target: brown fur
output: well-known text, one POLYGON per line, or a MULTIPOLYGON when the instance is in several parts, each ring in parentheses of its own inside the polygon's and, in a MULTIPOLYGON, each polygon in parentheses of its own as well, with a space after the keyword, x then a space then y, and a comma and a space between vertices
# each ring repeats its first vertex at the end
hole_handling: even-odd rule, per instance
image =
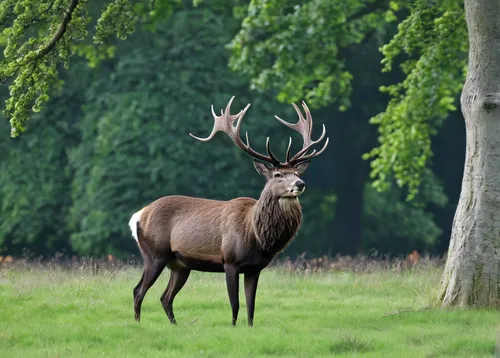
MULTIPOLYGON (((171 321, 175 322, 171 306, 176 293, 180 290, 191 270, 214 272, 227 272, 233 272, 236 276, 243 272, 248 278, 249 295, 254 297, 259 272, 267 266, 275 255, 284 249, 292 240, 300 227, 302 215, 298 197, 303 189, 298 190, 296 184, 301 181, 298 177, 300 171, 306 169, 288 168, 272 169, 256 163, 257 170, 266 177, 267 182, 258 200, 244 197, 225 201, 221 201, 174 195, 160 198, 142 209, 137 226, 138 242, 145 264, 144 276, 134 290, 136 319, 139 320, 141 302, 146 292, 166 265, 172 270, 171 279, 162 300, 165 310, 171 321)), ((230 295, 231 305, 235 305, 234 289, 230 295)), ((253 320, 253 307, 249 313, 249 325, 253 320)), ((236 320, 233 306, 233 324, 236 320)), ((233 274, 232 288, 235 285, 233 274)))
POLYGON ((175 323, 172 305, 175 297, 189 277, 191 270, 217 272, 224 272, 232 313, 232 324, 236 324, 239 308, 239 274, 243 273, 249 326, 253 325, 255 297, 260 271, 268 265, 274 256, 290 243, 300 226, 302 215, 298 197, 304 190, 305 184, 298 176, 306 170, 310 159, 322 153, 328 145, 328 137, 320 151, 310 149, 324 139, 326 132, 324 124, 322 133, 318 140, 311 140, 312 116, 306 104, 302 102, 306 118, 295 104, 293 105, 299 116, 299 122, 289 123, 276 116, 277 120, 300 134, 304 141, 302 149, 291 157, 291 137, 286 154, 286 163, 281 163, 271 152, 268 137, 266 144, 267 156, 251 149, 247 133, 245 144, 239 134, 242 119, 250 104, 237 114, 231 115, 230 110, 234 95, 220 115, 216 115, 213 107, 214 126, 209 137, 201 138, 189 133, 193 138, 205 142, 210 141, 218 131, 225 132, 238 148, 260 161, 253 161, 257 172, 265 177, 267 181, 259 199, 239 198, 227 201, 220 201, 180 196, 171 196, 160 198, 132 216, 129 225, 137 241, 144 259, 144 272, 134 291, 134 305, 135 317, 139 322, 142 300, 166 265, 172 270, 167 288, 160 299, 170 322, 175 323))
POLYGON ((174 195, 160 198, 144 208, 139 223, 141 234, 139 238, 140 247, 147 247, 147 252, 154 252, 154 257, 167 257, 167 265, 175 267, 178 263, 173 253, 178 253, 182 256, 204 261, 232 264, 239 267, 254 259, 256 254, 247 250, 255 249, 266 256, 273 256, 284 249, 293 238, 301 223, 301 207, 297 198, 287 198, 273 197, 270 188, 266 186, 258 200, 243 197, 225 201, 220 201, 174 195), (286 200, 291 202, 287 205, 282 205, 279 200, 286 200))
POLYGON ((261 249, 267 252, 273 256, 284 249, 292 239, 300 226, 302 217, 301 207, 297 198, 281 198, 277 200, 268 192, 263 191, 259 200, 253 208, 253 223, 254 235, 261 249), (288 204, 281 204, 285 199, 288 204))

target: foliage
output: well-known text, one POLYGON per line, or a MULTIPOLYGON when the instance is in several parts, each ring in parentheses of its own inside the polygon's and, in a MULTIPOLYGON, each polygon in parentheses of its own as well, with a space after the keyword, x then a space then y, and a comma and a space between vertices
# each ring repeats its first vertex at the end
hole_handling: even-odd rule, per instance
MULTIPOLYGON (((382 1, 338 3, 314 0, 293 8, 290 2, 233 1, 234 8, 219 0, 205 1, 197 8, 192 1, 109 1, 104 4, 79 2, 72 19, 85 13, 86 19, 79 19, 80 32, 69 22, 67 30, 52 50, 38 60, 36 70, 49 77, 52 67, 54 83, 47 81, 34 87, 22 81, 31 63, 18 61, 16 56, 41 49, 60 22, 69 1, 55 1, 49 11, 40 13, 44 6, 26 0, 15 3, 8 1, 0 4, 7 25, 0 38, 9 56, 0 65, 0 69, 16 68, 5 81, 21 96, 27 91, 50 95, 42 111, 26 122, 31 113, 29 101, 17 101, 19 112, 5 112, 8 119, 18 118, 13 135, 30 125, 32 130, 13 140, 0 138, 0 248, 15 254, 23 247, 39 254, 69 248, 73 253, 98 255, 109 254, 124 255, 138 252, 126 226, 130 215, 142 206, 163 195, 178 194, 224 199, 240 196, 258 197, 265 181, 255 173, 250 159, 220 133, 211 143, 199 143, 188 136, 189 131, 201 136, 209 133, 212 125, 210 105, 220 108, 235 94, 234 112, 250 102, 252 106, 244 120, 242 131, 249 131, 253 146, 262 151, 266 136, 270 135, 272 148, 283 156, 289 134, 294 135, 294 151, 300 147, 298 136, 271 118, 276 114, 292 122, 297 116, 289 104, 276 103, 274 96, 285 102, 306 98, 311 107, 326 107, 313 112, 316 131, 325 122, 331 142, 326 152, 315 160, 304 177, 309 189, 301 199, 304 210, 304 223, 297 238, 286 253, 336 254, 344 242, 356 241, 355 249, 369 250, 373 248, 398 254, 413 249, 431 248, 448 221, 437 223, 434 217, 444 202, 440 181, 425 170, 412 204, 403 203, 405 192, 395 187, 382 194, 365 188, 369 167, 359 157, 376 143, 376 133, 365 119, 383 110, 388 93, 377 93, 380 83, 398 81, 397 73, 379 74, 377 47, 389 36, 396 11, 405 5, 382 1), (224 47, 228 43, 232 53, 231 66, 246 76, 253 76, 255 92, 248 89, 248 79, 227 69, 229 53, 224 47), (56 73, 70 59, 57 53, 82 55, 85 59, 73 58, 68 71, 56 73), (364 227, 358 238, 353 238, 353 223, 364 227), (345 111, 325 105, 334 101, 345 111), (42 16, 38 22, 29 22, 36 14, 42 16), (239 28, 247 7, 251 10, 239 28), (88 31, 79 42, 75 35, 88 31), (119 46, 119 38, 131 37, 119 46), (308 31, 312 34, 307 38, 300 35, 308 31), (265 26, 273 18, 272 26, 265 26)), ((397 49, 403 39, 396 37, 384 51, 396 65, 400 59, 397 49)), ((447 77, 439 82, 439 91, 455 79, 447 77)), ((389 173, 386 180, 397 181, 398 175, 389 173)), ((434 118, 430 123, 436 129, 439 121, 434 118)), ((449 144, 449 138, 444 136, 438 141, 449 144)), ((417 56, 423 49, 409 55, 417 56)), ((8 129, 5 121, 0 128, 8 129)))
MULTIPOLYGON (((68 228, 66 222, 66 217, 70 204, 69 190, 72 174, 67 158, 66 151, 68 146, 74 143, 78 136, 74 126, 79 113, 79 104, 82 99, 80 95, 80 86, 85 86, 85 80, 78 83, 71 73, 65 77, 68 81, 65 92, 54 95, 44 109, 31 120, 31 131, 24 136, 22 140, 10 139, 4 135, 0 140, 3 156, 0 165, 0 247, 13 254, 18 254, 27 249, 33 254, 52 254, 68 249, 68 228)), ((4 121, 0 127, 7 127, 4 121)), ((75 66, 76 72, 81 67, 75 66)))
POLYGON ((371 123, 379 125, 380 144, 363 158, 374 158, 371 163, 372 169, 371 177, 375 178, 374 185, 377 189, 387 189, 393 175, 399 187, 407 186, 409 190, 408 199, 414 198, 422 181, 422 175, 432 155, 431 146, 431 138, 451 111, 456 110, 455 101, 464 81, 466 69, 467 34, 463 9, 460 2, 441 1, 435 4, 425 1, 410 2, 410 15, 399 24, 399 32, 382 50, 385 56, 383 71, 390 71, 396 57, 403 51, 410 57, 400 65, 406 75, 405 79, 400 83, 382 87, 382 91, 389 93, 391 98, 386 110, 371 119, 371 123))
MULTIPOLYGON (((245 119, 243 130, 249 130, 254 147, 263 151, 265 136, 271 135, 273 148, 282 156, 286 147, 286 135, 293 134, 272 118, 276 112, 286 119, 296 116, 291 106, 277 106, 262 96, 249 95, 243 78, 229 74, 226 64, 228 55, 223 46, 236 30, 237 22, 227 16, 231 9, 222 9, 222 14, 201 9, 179 12, 171 23, 156 21, 155 32, 139 31, 117 53, 117 59, 103 60, 98 68, 89 68, 81 61, 74 62, 66 77, 65 90, 54 93, 42 112, 35 115, 31 124, 32 131, 15 140, 1 139, 3 159, 0 194, 2 224, 0 234, 2 250, 17 255, 22 248, 37 254, 48 254, 67 248, 78 254, 127 254, 138 252, 126 226, 131 213, 162 195, 179 194, 225 199, 241 196, 258 197, 265 181, 255 171, 249 157, 234 147, 228 138, 220 134, 210 143, 197 142, 187 135, 190 131, 200 135, 209 133, 212 123, 209 104, 214 103, 216 108, 224 106, 233 94, 237 94, 234 111, 251 101, 252 107, 245 119), (212 64, 208 70, 205 64, 207 60, 212 64)), ((303 231, 312 236, 325 233, 334 209, 326 208, 319 213, 310 209, 303 231)), ((305 212, 323 198, 321 191, 304 202, 305 212)), ((294 141, 294 150, 298 149, 300 141, 294 141)))
POLYGON ((158 1, 154 9, 148 9, 156 1, 144 0, 132 2, 128 0, 115 0, 108 3, 97 21, 96 32, 89 30, 92 7, 84 0, 3 0, 0 4, 0 24, 3 29, 0 33, 0 40, 5 43, 4 58, 0 63, 0 83, 9 83, 10 95, 6 102, 4 113, 11 123, 11 136, 16 137, 25 130, 25 124, 33 112, 38 112, 49 97, 49 92, 55 87, 60 85, 59 72, 61 67, 68 68, 71 56, 76 53, 83 55, 95 66, 97 62, 113 54, 114 48, 110 43, 112 35, 124 39, 134 32, 136 24, 148 13, 151 17, 149 23, 159 16, 168 16, 181 1, 158 1), (102 46, 95 47, 90 44, 92 33, 94 42, 102 46))
MULTIPOLYGON (((285 252, 285 254, 302 254, 306 252, 311 255, 316 256, 329 252, 334 244, 331 239, 331 232, 332 222, 335 218, 337 207, 337 196, 334 192, 315 188, 308 188, 306 193, 301 197, 300 202, 303 209, 303 223, 297 235, 285 252)), ((321 170, 316 169, 315 174, 321 170)), ((307 170, 314 170, 313 167, 307 170)), ((314 163, 315 166, 320 163, 314 163)))
POLYGON ((383 192, 379 192, 369 185, 365 185, 363 225, 363 247, 367 250, 373 249, 379 252, 390 254, 408 252, 412 249, 416 249, 421 252, 426 252, 436 243, 442 232, 441 228, 436 225, 432 213, 426 209, 426 205, 433 204, 439 206, 444 206, 447 200, 431 171, 427 169, 425 173, 424 186, 415 199, 421 205, 414 205, 403 200, 401 190, 394 186, 383 192))
POLYGON ((231 68, 250 77, 253 88, 260 90, 275 88, 279 90, 277 98, 284 102, 296 101, 304 99, 313 107, 323 107, 337 100, 341 109, 345 109, 350 104, 351 85, 352 75, 345 69, 345 60, 341 53, 350 45, 359 43, 365 39, 368 34, 384 28, 386 22, 396 19, 389 5, 389 1, 381 0, 362 1, 358 0, 345 1, 311 0, 299 4, 295 1, 284 0, 280 1, 252 0, 249 5, 240 31, 231 42, 229 48, 233 51, 230 63, 231 68))
MULTIPOLYGON (((210 143, 197 142, 187 134, 192 132, 202 136, 209 133, 213 122, 209 105, 222 108, 235 92, 239 94, 233 106, 233 113, 250 101, 253 105, 245 118, 244 130, 248 130, 256 146, 263 149, 264 137, 260 133, 269 131, 282 132, 277 121, 264 121, 273 117, 273 107, 261 98, 245 94, 245 82, 237 76, 231 76, 226 66, 227 56, 222 50, 232 33, 226 30, 237 23, 229 19, 225 20, 217 14, 204 10, 178 11, 168 26, 158 27, 155 37, 146 32, 138 32, 128 45, 121 49, 113 71, 103 75, 88 91, 88 105, 81 125, 83 136, 82 144, 72 151, 71 162, 76 169, 73 185, 73 201, 71 210, 72 246, 80 254, 91 254, 136 252, 135 243, 131 240, 127 223, 132 213, 161 196, 175 194, 227 199, 237 196, 258 196, 265 180, 256 174, 250 158, 235 147, 228 138, 220 134, 210 143), (203 65, 207 62, 211 64, 210 69, 203 65)), ((282 141, 272 143, 279 146, 282 141)))
POLYGON ((455 110, 454 102, 463 82, 465 68, 466 30, 461 3, 444 0, 436 2, 424 1, 364 1, 354 0, 339 2, 324 0, 309 0, 298 5, 291 1, 278 1, 252 0, 242 22, 242 29, 230 44, 232 55, 230 63, 233 69, 249 76, 255 89, 279 88, 278 100, 287 101, 305 98, 314 106, 318 107, 337 102, 342 110, 348 106, 351 92, 352 73, 345 69, 345 49, 364 40, 371 33, 383 34, 387 27, 387 23, 396 19, 396 15, 409 14, 399 25, 399 32, 382 50, 385 56, 384 70, 389 71, 396 57, 403 52, 408 56, 401 66, 406 78, 400 83, 381 88, 392 97, 384 112, 372 118, 371 122, 379 126, 379 146, 364 155, 364 159, 373 159, 371 177, 375 179, 374 186, 379 190, 386 190, 394 177, 398 186, 408 188, 408 199, 413 199, 420 188, 422 174, 431 157, 431 137, 451 110, 455 110))
POLYGON ((33 112, 40 111, 42 104, 48 100, 48 91, 60 83, 58 75, 59 66, 67 67, 73 48, 73 43, 84 39, 88 33, 86 28, 88 16, 86 5, 86 0, 71 0, 68 5, 68 1, 54 0, 33 1, 29 0, 4 0, 0 5, 0 23, 3 28, 1 34, 2 38, 6 38, 6 45, 4 51, 4 58, 0 63, 0 83, 13 79, 9 87, 11 96, 7 99, 4 114, 11 122, 11 135, 15 137, 25 130, 25 123, 33 112))
POLYGON ((279 355, 290 357, 324 357, 329 356, 350 357, 360 355, 375 357, 416 357, 429 356, 480 357, 493 356, 499 312, 490 310, 445 310, 428 308, 429 298, 439 279, 440 269, 417 269, 399 272, 384 270, 372 273, 354 272, 287 273, 277 268, 262 272, 256 302, 255 326, 250 331, 246 325, 244 299, 241 293, 240 318, 236 328, 230 326, 230 312, 223 274, 205 274, 194 272, 176 298, 174 307, 178 326, 169 324, 159 300, 168 280, 168 272, 163 273, 144 299, 141 324, 137 324, 133 319, 132 289, 141 276, 138 268, 116 268, 95 270, 94 264, 73 269, 47 268, 36 266, 8 271, 0 283, 0 311, 3 323, 0 327, 3 355, 12 357, 67 356, 187 357, 200 356, 262 357, 279 355))

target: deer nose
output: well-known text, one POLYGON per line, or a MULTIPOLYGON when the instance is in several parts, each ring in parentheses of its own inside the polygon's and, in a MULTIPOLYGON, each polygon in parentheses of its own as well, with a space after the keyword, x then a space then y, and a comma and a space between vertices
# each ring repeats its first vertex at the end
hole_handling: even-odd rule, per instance
POLYGON ((305 187, 305 182, 301 180, 297 180, 294 185, 299 189, 303 190, 305 187))

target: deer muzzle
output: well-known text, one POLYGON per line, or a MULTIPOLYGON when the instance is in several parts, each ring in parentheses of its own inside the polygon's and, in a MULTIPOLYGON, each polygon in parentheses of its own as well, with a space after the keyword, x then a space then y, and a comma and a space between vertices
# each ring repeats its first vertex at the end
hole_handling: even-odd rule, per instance
POLYGON ((301 180, 297 180, 293 185, 291 189, 291 193, 297 196, 303 193, 305 189, 305 182, 301 180))

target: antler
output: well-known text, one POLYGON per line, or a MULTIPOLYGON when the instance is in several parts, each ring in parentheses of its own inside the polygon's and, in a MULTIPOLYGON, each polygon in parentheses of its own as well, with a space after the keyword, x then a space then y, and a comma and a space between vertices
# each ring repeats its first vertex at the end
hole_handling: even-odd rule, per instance
POLYGON ((310 159, 319 155, 324 152, 329 142, 329 138, 327 138, 321 150, 319 151, 314 150, 310 153, 306 154, 313 146, 319 143, 324 139, 326 132, 325 126, 323 124, 323 130, 320 138, 315 141, 311 139, 313 120, 309 109, 305 102, 301 102, 307 116, 304 119, 302 112, 295 103, 292 103, 299 117, 298 123, 290 123, 277 116, 274 117, 283 124, 301 134, 303 139, 303 148, 290 159, 290 151, 292 140, 290 139, 286 154, 286 163, 291 166, 295 165, 302 162, 310 160, 310 159))
POLYGON ((239 148, 251 156, 255 158, 269 163, 276 167, 281 163, 273 154, 270 149, 270 142, 269 137, 267 137, 266 144, 266 148, 268 155, 264 155, 256 151, 250 147, 248 132, 245 133, 246 143, 241 140, 240 133, 240 129, 243 117, 250 106, 250 103, 242 110, 238 113, 233 115, 230 114, 230 107, 235 97, 233 96, 228 103, 224 112, 222 109, 220 117, 215 114, 213 104, 211 107, 212 114, 214 118, 214 126, 209 136, 205 138, 201 138, 189 133, 191 137, 204 142, 210 141, 215 135, 219 131, 225 132, 239 148), (236 127, 234 124, 236 121, 236 127))

